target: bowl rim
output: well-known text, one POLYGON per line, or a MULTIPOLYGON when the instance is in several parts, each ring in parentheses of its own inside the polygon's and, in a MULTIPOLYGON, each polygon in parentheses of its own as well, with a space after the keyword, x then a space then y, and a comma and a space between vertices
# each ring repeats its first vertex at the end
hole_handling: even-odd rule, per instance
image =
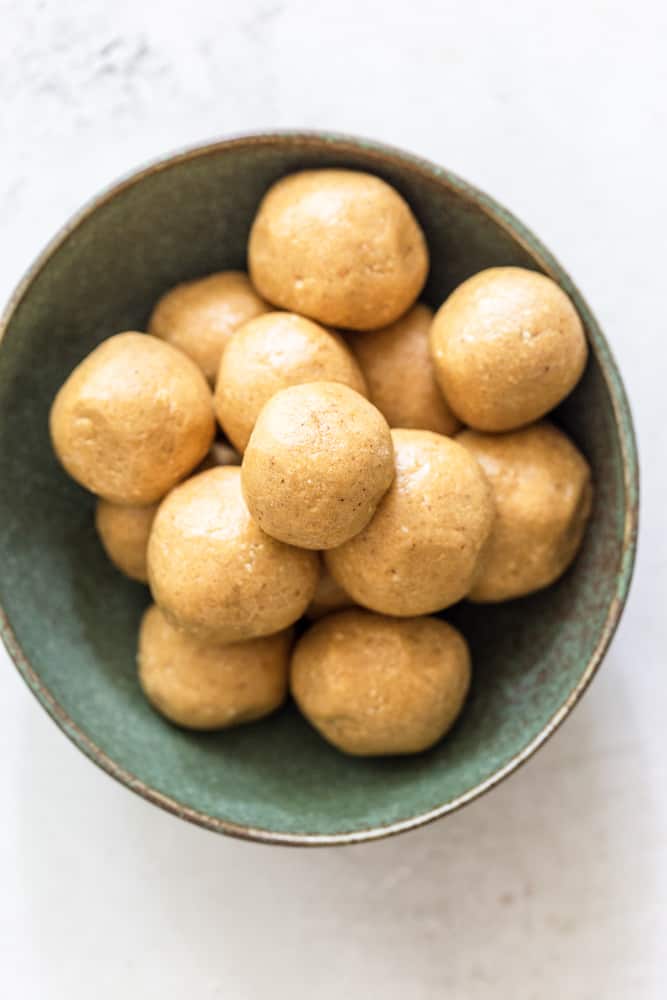
POLYGON ((92 761, 126 787, 166 811, 209 830, 247 840, 284 846, 338 846, 373 841, 420 827, 457 810, 492 789, 520 767, 549 739, 577 704, 599 668, 618 625, 629 592, 637 546, 639 499, 639 468, 634 427, 627 395, 610 347, 586 301, 559 262, 519 219, 489 196, 444 167, 385 143, 337 132, 283 129, 244 133, 189 146, 151 160, 102 189, 69 218, 39 254, 15 287, 0 317, 0 346, 13 317, 37 277, 65 242, 92 214, 136 183, 179 164, 235 148, 278 144, 304 148, 315 147, 353 153, 361 152, 376 159, 379 167, 389 162, 406 167, 429 182, 446 187, 475 206, 518 241, 537 265, 567 291, 578 309, 593 345, 610 398, 621 447, 624 497, 623 540, 616 587, 599 639, 576 685, 536 736, 501 768, 458 797, 424 812, 388 824, 330 834, 294 833, 271 830, 225 820, 186 805, 152 787, 115 762, 72 719, 40 679, 20 645, 4 609, 0 603, 0 635, 12 660, 33 694, 66 736, 92 761))

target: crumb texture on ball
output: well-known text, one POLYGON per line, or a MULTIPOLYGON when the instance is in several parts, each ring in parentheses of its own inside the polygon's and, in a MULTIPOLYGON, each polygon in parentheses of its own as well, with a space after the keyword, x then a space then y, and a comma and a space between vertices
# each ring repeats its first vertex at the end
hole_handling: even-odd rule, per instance
POLYGON ((395 456, 395 479, 367 527, 349 541, 325 554, 326 564, 333 576, 357 603, 376 611, 399 616, 429 614, 461 600, 469 591, 475 576, 480 554, 492 528, 494 509, 491 489, 477 461, 463 446, 450 438, 425 431, 398 429, 392 431, 395 456))
POLYGON ((283 542, 309 549, 326 549, 339 545, 359 532, 368 523, 394 476, 392 439, 386 420, 370 402, 345 385, 329 382, 317 382, 288 388, 274 395, 261 412, 245 453, 242 466, 243 492, 251 514, 264 531, 283 542))
POLYGON ((111 562, 122 572, 129 577, 143 583, 148 582, 147 559, 147 547, 153 521, 159 505, 155 504, 144 506, 123 506, 99 499, 96 506, 95 521, 97 531, 103 547, 111 562))
POLYGON ((139 679, 143 690, 150 703, 166 718, 180 726, 197 730, 216 730, 254 721, 271 713, 281 706, 287 694, 291 629, 273 635, 233 644, 203 642, 174 627, 155 604, 144 613, 140 630, 138 656, 139 679))
POLYGON ((249 268, 254 285, 269 302, 331 325, 360 330, 378 328, 394 321, 415 302, 425 282, 429 264, 425 237, 407 202, 391 186, 374 175, 345 169, 318 169, 293 173, 274 184, 263 198, 251 230, 248 252, 249 268))
POLYGON ((366 756, 416 753, 428 749, 443 737, 459 715, 469 689, 471 669, 467 643, 459 631, 441 620, 429 617, 398 619, 354 609, 331 615, 312 626, 296 645, 292 658, 290 681, 292 693, 301 711, 326 740, 348 754, 366 756))
POLYGON ((75 480, 95 494, 116 504, 147 505, 160 499, 204 458, 214 437, 215 422, 210 389, 198 367, 180 351, 159 339, 137 332, 125 332, 105 340, 75 368, 57 394, 50 413, 50 430, 55 451, 64 468, 75 480))
POLYGON ((400 319, 384 328, 349 337, 349 345, 358 361, 368 386, 368 397, 385 417, 390 427, 427 430, 446 435, 453 435, 460 427, 460 423, 448 405, 437 382, 429 345, 429 334, 434 312, 426 305, 419 303, 400 319))
POLYGON ((223 354, 216 386, 215 403, 217 417, 226 434, 239 451, 244 451, 262 408, 277 392, 289 386, 318 381, 341 382, 365 396, 367 391, 364 378, 354 357, 340 336, 301 316, 285 312, 271 312, 247 323, 233 336, 223 354))
POLYGON ((580 548, 591 510, 593 493, 589 465, 581 453, 565 434, 549 422, 542 422, 511 433, 493 435, 466 430, 456 438, 479 462, 491 484, 496 508, 496 519, 468 598, 477 602, 498 602, 522 596, 551 585, 568 568, 580 548))
POLYGON ((198 365, 211 385, 215 382, 223 349, 234 331, 247 321, 269 310, 270 306, 257 294, 245 272, 231 270, 217 273, 179 284, 160 298, 150 317, 148 331, 183 351, 198 365))
POLYGON ((224 642, 236 642, 277 632, 289 626, 301 616, 313 597, 319 574, 317 555, 285 544, 265 534, 251 517, 242 495, 239 467, 226 466, 200 473, 173 490, 161 505, 154 521, 148 548, 149 580, 154 599, 171 622, 201 638, 224 642))
POLYGON ((574 387, 581 377, 587 359, 587 345, 582 323, 570 299, 552 279, 533 271, 515 267, 497 267, 482 271, 465 281, 451 294, 436 314, 431 330, 431 347, 437 377, 450 406, 463 423, 482 431, 503 431, 515 429, 538 419, 555 407, 574 387))

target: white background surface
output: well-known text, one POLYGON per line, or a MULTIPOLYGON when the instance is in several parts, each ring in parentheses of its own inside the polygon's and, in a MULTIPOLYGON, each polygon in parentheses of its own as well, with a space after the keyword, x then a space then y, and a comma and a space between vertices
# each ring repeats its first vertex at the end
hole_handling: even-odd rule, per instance
POLYGON ((74 208, 119 174, 174 147, 239 130, 294 126, 337 129, 383 139, 445 164, 503 201, 534 229, 569 269, 594 308, 619 360, 635 411, 643 468, 642 546, 632 594, 622 626, 600 675, 574 715, 536 759, 489 796, 434 826, 393 840, 356 848, 298 851, 234 842, 188 826, 134 797, 92 766, 61 736, 0 652, 0 965, 3 995, 12 1000, 275 998, 399 997, 513 1000, 661 1000, 666 996, 667 774, 665 747, 667 548, 665 541, 666 301, 667 118, 665 114, 667 7, 659 0, 618 0, 371 3, 367 0, 150 3, 122 0, 0 0, 0 266, 2 300, 39 249, 74 208))

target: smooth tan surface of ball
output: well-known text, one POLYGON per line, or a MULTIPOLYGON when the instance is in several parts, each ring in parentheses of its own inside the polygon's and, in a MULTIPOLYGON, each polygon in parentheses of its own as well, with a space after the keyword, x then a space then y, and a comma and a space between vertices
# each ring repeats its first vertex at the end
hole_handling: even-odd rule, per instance
POLYGON ((485 549, 469 599, 479 602, 498 602, 522 596, 552 584, 569 566, 580 547, 591 510, 593 494, 590 469, 584 457, 566 435, 547 421, 514 432, 494 435, 465 430, 456 439, 477 458, 491 485, 495 501, 496 517, 489 542, 485 549))
POLYGON ((536 272, 516 267, 499 267, 483 271, 467 280, 454 291, 437 312, 431 330, 431 346, 437 378, 451 408, 464 423, 482 431, 504 431, 514 429, 540 418, 558 404, 574 387, 581 377, 587 359, 587 345, 581 320, 566 294, 549 278, 536 272))
POLYGON ((129 332, 116 335, 103 342, 76 367, 57 394, 51 409, 50 428, 54 449, 66 471, 77 481, 92 492, 114 503, 133 505, 147 505, 161 498, 202 460, 214 439, 215 422, 210 389, 198 367, 180 351, 158 339, 141 333, 129 332))
POLYGON ((342 338, 310 320, 292 313, 272 312, 246 323, 231 339, 223 354, 215 394, 215 408, 218 419, 228 437, 241 452, 245 449, 260 412, 269 399, 277 392, 292 385, 318 381, 341 382, 365 396, 367 391, 365 381, 357 363, 342 338))
POLYGON ((251 230, 248 252, 249 268, 254 285, 268 301, 333 326, 359 330, 379 328, 396 320, 415 302, 425 282, 429 264, 425 237, 408 204, 390 185, 368 173, 340 169, 306 170, 287 176, 272 186, 262 200, 251 230))
POLYGON ((143 616, 139 637, 138 663, 140 683, 147 698, 160 713, 177 725, 197 730, 215 730, 253 721, 272 713, 284 702, 287 691, 291 629, 271 636, 227 645, 203 642, 172 626, 156 605, 152 605, 143 616))
POLYGON ((316 382, 285 389, 273 396, 260 413, 244 456, 242 467, 243 492, 250 512, 261 528, 274 538, 308 549, 327 549, 338 545, 357 534, 368 523, 394 476, 392 441, 388 425, 378 410, 363 397, 345 385, 329 382, 316 382))
POLYGON ((301 616, 313 597, 319 576, 317 554, 286 545, 266 535, 251 517, 242 495, 239 467, 225 466, 200 473, 173 490, 160 506, 153 525, 148 548, 149 580, 154 599, 172 623, 201 638, 224 642, 235 642, 275 633, 289 626, 301 616))
POLYGON ((240 271, 225 271, 180 284, 166 293, 157 303, 149 320, 148 331, 183 351, 198 365, 211 384, 215 383, 223 349, 234 331, 247 321, 269 310, 269 306, 255 291, 247 275, 240 271))
POLYGON ((367 527, 348 542, 326 553, 325 560, 330 573, 356 602, 375 611, 403 617, 430 613, 460 601, 472 587, 482 549, 490 534, 494 513, 491 489, 478 463, 462 445, 452 439, 425 431, 400 429, 392 431, 395 455, 395 479, 367 527))
POLYGON ((159 505, 157 503, 147 506, 123 506, 99 499, 96 508, 95 521, 97 531, 104 549, 112 563, 124 574, 140 582, 147 583, 148 579, 146 555, 149 537, 153 521, 159 505))
POLYGON ((369 398, 383 414, 391 427, 421 429, 452 436, 460 427, 460 423, 449 407, 437 383, 429 346, 429 334, 434 312, 423 304, 417 304, 403 317, 387 327, 361 335, 352 334, 348 341, 366 379, 369 398))
POLYGON ((305 613, 308 618, 315 620, 333 612, 352 606, 354 602, 338 583, 332 577, 322 561, 320 576, 314 596, 305 613))
POLYGON ((326 740, 346 753, 364 756, 417 753, 431 747, 448 731, 461 711, 470 683, 470 657, 465 639, 455 628, 436 618, 427 617, 398 620, 356 609, 331 615, 316 624, 299 640, 293 653, 290 677, 292 693, 301 711, 326 740))

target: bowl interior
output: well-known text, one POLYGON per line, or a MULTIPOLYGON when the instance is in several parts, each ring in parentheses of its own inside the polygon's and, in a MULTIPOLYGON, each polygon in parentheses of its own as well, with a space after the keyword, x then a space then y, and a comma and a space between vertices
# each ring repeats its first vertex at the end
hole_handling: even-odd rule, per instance
POLYGON ((628 505, 634 502, 627 464, 633 438, 622 391, 604 341, 579 295, 553 260, 497 207, 445 172, 390 151, 348 140, 274 136, 226 143, 178 158, 121 186, 82 218, 39 268, 13 310, 0 352, 0 601, 7 617, 6 638, 22 672, 45 705, 84 750, 139 791, 215 828, 247 828, 284 840, 296 835, 331 838, 386 828, 456 804, 522 756, 584 686, 608 637, 630 576, 633 540, 628 534, 628 505), (582 382, 556 415, 593 464, 596 489, 595 513, 577 563, 555 587, 533 597, 494 607, 459 606, 446 615, 461 625, 472 646, 475 672, 470 701, 450 737, 429 753, 410 759, 364 760, 346 758, 328 747, 289 706, 270 720, 217 735, 193 735, 170 726, 153 713, 139 692, 135 670, 136 631, 148 592, 115 572, 102 553, 93 528, 93 500, 66 477, 53 457, 46 422, 53 395, 75 364, 101 340, 123 329, 144 329, 152 303, 173 283, 220 269, 244 267, 246 238, 260 197, 271 182, 291 169, 340 164, 374 171, 395 185, 408 199, 427 234, 433 265, 424 298, 435 307, 463 278, 489 265, 514 264, 549 271, 574 298, 587 325, 593 353, 582 382))

